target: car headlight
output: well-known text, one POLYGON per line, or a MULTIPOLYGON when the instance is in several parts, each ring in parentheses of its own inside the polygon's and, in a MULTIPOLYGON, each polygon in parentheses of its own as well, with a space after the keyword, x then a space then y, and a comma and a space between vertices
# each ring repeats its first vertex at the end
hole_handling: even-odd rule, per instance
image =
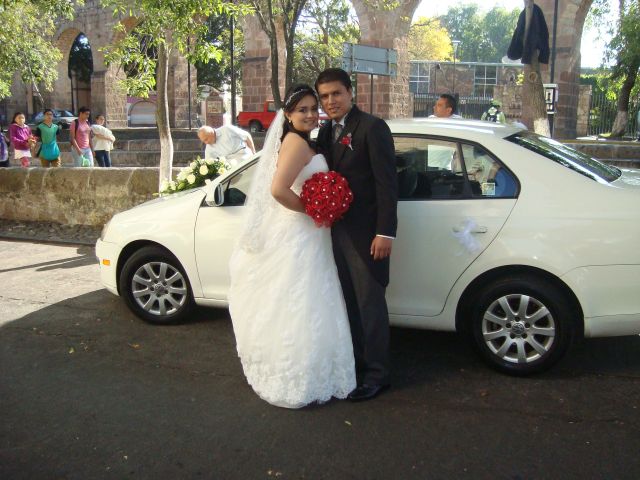
POLYGON ((103 227, 100 236, 100 240, 104 241, 104 239, 106 236, 110 222, 112 221, 110 219, 103 227))

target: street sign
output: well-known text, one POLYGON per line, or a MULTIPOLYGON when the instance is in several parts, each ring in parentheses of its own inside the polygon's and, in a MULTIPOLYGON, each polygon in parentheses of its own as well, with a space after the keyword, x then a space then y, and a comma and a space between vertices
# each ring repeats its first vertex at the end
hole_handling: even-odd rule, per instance
POLYGON ((343 49, 342 68, 349 73, 356 73, 385 76, 396 76, 397 72, 397 51, 393 49, 380 48, 363 45, 358 45, 350 43, 343 43, 343 49))
POLYGON ((558 84, 543 84, 546 107, 547 114, 552 115, 556 113, 556 105, 558 98, 558 84))

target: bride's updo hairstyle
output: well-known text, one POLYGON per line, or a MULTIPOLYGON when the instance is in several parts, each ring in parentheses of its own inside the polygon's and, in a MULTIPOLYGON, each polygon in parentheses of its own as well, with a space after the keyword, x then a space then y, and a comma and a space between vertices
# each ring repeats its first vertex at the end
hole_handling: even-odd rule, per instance
MULTIPOLYGON (((283 104, 283 110, 287 113, 293 112, 299 102, 306 96, 312 96, 318 103, 318 97, 314 89, 310 86, 306 84, 297 84, 289 88, 283 104)), ((289 122, 286 116, 284 120, 282 140, 288 132, 294 132, 301 136, 306 140, 309 141, 309 133, 300 131, 294 128, 289 122)))

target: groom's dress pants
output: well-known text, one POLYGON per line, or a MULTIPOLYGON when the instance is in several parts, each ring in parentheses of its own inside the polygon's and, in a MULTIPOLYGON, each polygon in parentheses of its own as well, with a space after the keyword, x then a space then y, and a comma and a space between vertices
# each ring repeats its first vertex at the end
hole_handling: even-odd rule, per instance
POLYGON ((362 257, 356 250, 348 232, 337 223, 332 230, 334 256, 346 304, 351 330, 358 384, 377 385, 384 385, 388 383, 389 369, 389 329, 388 314, 385 296, 385 288, 374 278, 362 257))

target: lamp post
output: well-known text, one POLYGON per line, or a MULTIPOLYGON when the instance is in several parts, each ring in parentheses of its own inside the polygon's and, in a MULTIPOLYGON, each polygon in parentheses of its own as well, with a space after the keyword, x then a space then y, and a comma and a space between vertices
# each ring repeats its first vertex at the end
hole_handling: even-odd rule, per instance
POLYGON ((453 66, 454 70, 453 75, 453 87, 452 92, 455 96, 456 86, 456 58, 458 45, 462 42, 459 40, 452 40, 453 48, 453 66))

